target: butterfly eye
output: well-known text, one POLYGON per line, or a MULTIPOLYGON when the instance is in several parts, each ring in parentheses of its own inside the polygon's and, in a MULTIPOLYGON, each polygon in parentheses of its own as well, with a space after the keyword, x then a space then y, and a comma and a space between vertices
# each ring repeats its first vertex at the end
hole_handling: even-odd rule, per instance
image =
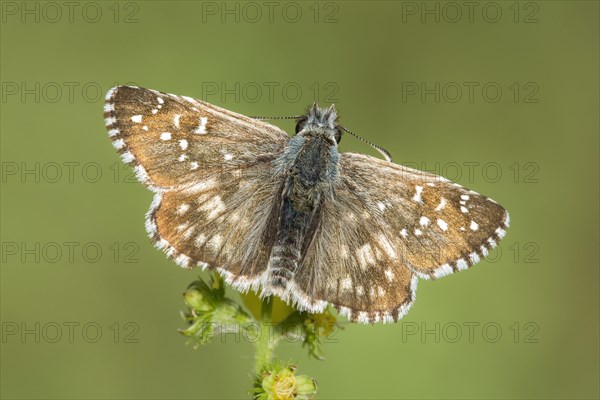
POLYGON ((341 140, 341 133, 339 129, 337 129, 335 130, 335 134, 334 136, 337 144, 339 144, 341 140))
POLYGON ((296 125, 295 129, 295 133, 297 134, 303 129, 306 122, 305 120, 300 120, 296 125))

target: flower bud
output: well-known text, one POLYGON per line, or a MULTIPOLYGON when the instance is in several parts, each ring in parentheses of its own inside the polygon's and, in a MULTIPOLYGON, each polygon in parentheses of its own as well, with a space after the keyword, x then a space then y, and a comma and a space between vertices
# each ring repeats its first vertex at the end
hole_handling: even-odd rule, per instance
POLYGON ((255 392, 255 399, 264 400, 307 400, 314 399, 317 391, 317 386, 315 380, 305 375, 295 376, 296 368, 294 365, 288 365, 284 367, 275 364, 263 371, 260 386, 255 392))

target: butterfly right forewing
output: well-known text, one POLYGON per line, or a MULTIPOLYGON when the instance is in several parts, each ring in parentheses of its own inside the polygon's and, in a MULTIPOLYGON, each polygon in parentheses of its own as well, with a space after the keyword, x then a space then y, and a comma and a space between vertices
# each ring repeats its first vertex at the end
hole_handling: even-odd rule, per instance
POLYGON ((147 231, 156 244, 180 265, 189 268, 197 266, 218 268, 221 273, 239 288, 245 289, 252 285, 257 286, 261 271, 266 267, 272 239, 272 224, 280 189, 280 179, 273 175, 271 162, 278 157, 289 140, 287 134, 276 127, 189 97, 178 96, 142 88, 122 86, 110 90, 106 97, 105 122, 114 146, 120 153, 124 161, 134 166, 139 179, 156 193, 146 221, 147 231))
POLYGON ((289 140, 287 134, 277 127, 189 97, 174 95, 137 87, 122 86, 111 89, 106 96, 105 111, 105 123, 114 146, 119 152, 125 162, 134 166, 141 181, 154 188, 173 189, 197 183, 223 171, 238 170, 260 163, 266 163, 277 157, 289 140))

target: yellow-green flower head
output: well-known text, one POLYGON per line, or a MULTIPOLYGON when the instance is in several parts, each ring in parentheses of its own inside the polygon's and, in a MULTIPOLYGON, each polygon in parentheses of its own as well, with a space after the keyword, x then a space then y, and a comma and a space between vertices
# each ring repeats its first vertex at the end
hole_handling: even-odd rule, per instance
POLYGON ((315 398, 317 390, 317 385, 315 380, 305 375, 295 376, 296 368, 294 365, 288 365, 283 367, 279 365, 271 365, 271 370, 265 369, 261 375, 262 380, 256 391, 255 399, 260 400, 309 400, 315 398))
POLYGON ((212 311, 213 307, 206 293, 200 290, 194 289, 189 289, 184 292, 184 298, 187 305, 191 308, 199 312, 205 312, 212 311))

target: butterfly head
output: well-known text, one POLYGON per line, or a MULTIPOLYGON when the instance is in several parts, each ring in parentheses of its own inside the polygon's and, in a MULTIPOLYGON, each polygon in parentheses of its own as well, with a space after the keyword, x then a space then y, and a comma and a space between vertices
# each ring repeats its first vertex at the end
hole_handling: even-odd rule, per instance
POLYGON ((296 134, 305 136, 310 135, 324 135, 328 138, 335 141, 335 143, 339 143, 341 139, 341 132, 340 127, 338 124, 338 115, 334 104, 327 108, 319 108, 316 101, 307 111, 303 116, 299 118, 295 130, 296 134))

